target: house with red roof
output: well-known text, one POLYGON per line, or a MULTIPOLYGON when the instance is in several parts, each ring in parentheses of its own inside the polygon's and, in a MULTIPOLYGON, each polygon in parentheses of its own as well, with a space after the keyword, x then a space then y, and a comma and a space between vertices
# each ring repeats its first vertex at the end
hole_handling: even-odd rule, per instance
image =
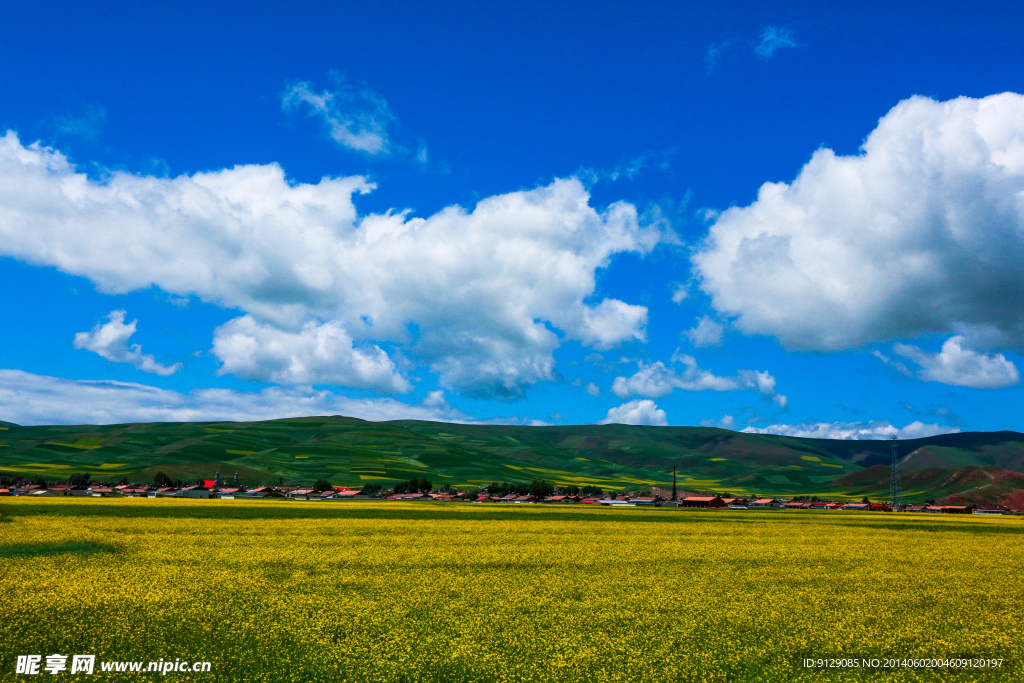
POLYGON ((728 507, 724 499, 718 496, 690 496, 682 499, 679 506, 687 508, 723 508, 728 507))
POLYGON ((362 490, 343 488, 345 489, 336 489, 330 497, 331 500, 364 500, 369 498, 362 490))

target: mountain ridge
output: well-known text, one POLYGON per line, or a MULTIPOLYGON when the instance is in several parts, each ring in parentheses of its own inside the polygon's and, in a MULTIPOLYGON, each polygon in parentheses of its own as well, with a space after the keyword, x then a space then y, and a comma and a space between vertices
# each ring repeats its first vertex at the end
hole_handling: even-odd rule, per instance
MULTIPOLYGON (((150 481, 158 471, 185 480, 239 475, 241 483, 308 483, 323 477, 338 485, 388 484, 413 477, 426 477, 436 485, 477 486, 496 481, 544 479, 555 483, 600 486, 606 490, 630 490, 646 485, 668 486, 675 465, 681 489, 774 495, 887 496, 892 443, 888 440, 845 441, 738 432, 712 427, 662 427, 623 425, 559 425, 545 426, 479 425, 409 420, 373 422, 342 416, 320 416, 249 422, 138 423, 114 425, 60 425, 22 426, 6 423, 0 433, 0 474, 28 478, 65 478, 76 472, 88 472, 96 479, 150 481)), ((1024 486, 1011 473, 1024 474, 1024 433, 1003 431, 957 433, 897 441, 908 496, 923 498, 949 494, 945 480, 967 467, 983 473, 986 488, 999 495, 1024 486)))

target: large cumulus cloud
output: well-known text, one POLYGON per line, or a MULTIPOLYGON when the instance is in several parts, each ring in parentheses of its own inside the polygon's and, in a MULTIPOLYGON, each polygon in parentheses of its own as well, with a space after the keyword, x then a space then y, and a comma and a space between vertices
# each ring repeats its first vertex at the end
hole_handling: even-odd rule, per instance
POLYGON ((602 349, 645 336, 647 308, 612 299, 594 300, 596 274, 617 252, 649 252, 660 238, 656 229, 641 227, 634 206, 617 202, 601 213, 590 206, 587 190, 575 179, 556 180, 547 186, 485 198, 470 211, 454 205, 423 219, 398 211, 360 216, 352 196, 375 189, 364 177, 326 178, 315 184, 291 183, 277 164, 243 166, 167 179, 114 171, 101 181, 89 179, 57 151, 38 145, 23 145, 13 132, 0 139, 0 254, 90 278, 102 292, 121 293, 156 286, 177 296, 191 295, 242 311, 245 316, 219 329, 213 347, 225 370, 281 382, 337 383, 385 392, 404 391, 409 385, 381 345, 400 349, 406 357, 440 372, 440 384, 481 396, 519 397, 533 383, 553 377, 553 350, 566 338, 602 349), (252 350, 269 340, 275 342, 272 352, 252 350))
POLYGON ((1024 164, 1024 96, 1006 93, 978 99, 964 97, 942 103, 920 96, 903 101, 886 114, 864 142, 860 155, 839 156, 829 149, 819 149, 791 183, 766 183, 751 206, 730 208, 719 215, 692 260, 701 285, 719 312, 735 319, 735 326, 744 333, 774 335, 789 349, 834 351, 926 333, 964 334, 966 342, 1024 350, 1024 164))

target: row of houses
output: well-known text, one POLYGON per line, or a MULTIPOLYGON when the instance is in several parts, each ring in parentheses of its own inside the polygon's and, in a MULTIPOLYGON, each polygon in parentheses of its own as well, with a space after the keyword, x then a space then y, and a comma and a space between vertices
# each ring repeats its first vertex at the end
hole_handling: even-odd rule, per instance
POLYGON ((42 487, 34 484, 13 489, 0 488, 0 496, 21 496, 44 497, 62 496, 107 497, 115 496, 128 497, 163 498, 167 497, 208 499, 212 498, 225 499, 251 499, 276 498, 302 500, 365 500, 370 498, 360 490, 338 488, 325 491, 317 491, 311 488, 291 487, 261 487, 250 489, 239 487, 218 487, 210 480, 210 486, 198 485, 180 488, 170 487, 142 486, 133 484, 114 486, 94 486, 83 488, 75 488, 64 486, 42 487))
MULTIPOLYGON (((672 506, 688 508, 747 509, 777 509, 794 510, 803 509, 869 511, 893 511, 889 504, 828 501, 801 501, 772 498, 748 498, 712 496, 687 496, 674 501, 659 496, 651 497, 632 497, 625 495, 608 498, 583 498, 576 496, 559 495, 543 497, 507 495, 503 497, 482 496, 476 499, 476 503, 577 503, 610 506, 638 507, 643 506, 672 506)), ((916 506, 899 506, 899 511, 932 513, 963 514, 971 512, 978 514, 1013 514, 1006 506, 990 506, 973 509, 967 506, 916 506)), ((406 500, 410 498, 396 496, 391 498, 406 500)))
MULTIPOLYGON (((359 489, 335 488, 325 491, 293 486, 245 488, 241 487, 220 487, 212 480, 199 485, 180 488, 132 485, 100 486, 77 488, 62 486, 44 487, 32 485, 11 489, 0 488, 0 496, 10 495, 39 497, 68 496, 108 497, 113 496, 157 498, 242 499, 279 499, 319 501, 369 500, 369 496, 359 489)), ((601 498, 559 494, 541 497, 530 495, 509 494, 504 496, 480 496, 473 502, 484 504, 581 504, 614 507, 669 507, 752 510, 801 510, 894 511, 890 505, 881 503, 788 500, 779 498, 703 496, 686 496, 674 501, 660 496, 632 496, 623 494, 601 498)), ((899 506, 899 511, 925 513, 1002 515, 1015 513, 1005 506, 993 505, 974 508, 954 505, 899 506)), ((387 500, 398 501, 435 501, 448 502, 462 499, 447 492, 429 493, 392 494, 387 500)))

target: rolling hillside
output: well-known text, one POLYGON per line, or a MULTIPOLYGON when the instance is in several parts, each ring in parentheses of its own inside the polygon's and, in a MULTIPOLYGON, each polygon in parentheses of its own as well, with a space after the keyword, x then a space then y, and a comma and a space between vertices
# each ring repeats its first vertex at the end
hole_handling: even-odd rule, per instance
MULTIPOLYGON (((212 477, 216 471, 228 480, 237 472, 242 483, 307 483, 323 477, 336 484, 387 483, 414 477, 427 477, 436 485, 482 485, 496 480, 523 481, 541 478, 557 483, 592 484, 608 489, 634 489, 643 484, 669 485, 673 466, 677 467, 680 487, 691 490, 884 498, 888 490, 890 441, 834 441, 739 433, 714 428, 605 425, 534 427, 463 425, 414 421, 371 422, 336 416, 233 423, 156 423, 98 426, 22 426, 0 422, 0 474, 54 480, 87 471, 96 479, 150 481, 158 471, 186 480, 212 477)), ((1024 435, 1012 432, 954 434, 900 442, 904 488, 917 499, 958 494, 974 485, 1002 493, 1024 486, 1024 435)))

